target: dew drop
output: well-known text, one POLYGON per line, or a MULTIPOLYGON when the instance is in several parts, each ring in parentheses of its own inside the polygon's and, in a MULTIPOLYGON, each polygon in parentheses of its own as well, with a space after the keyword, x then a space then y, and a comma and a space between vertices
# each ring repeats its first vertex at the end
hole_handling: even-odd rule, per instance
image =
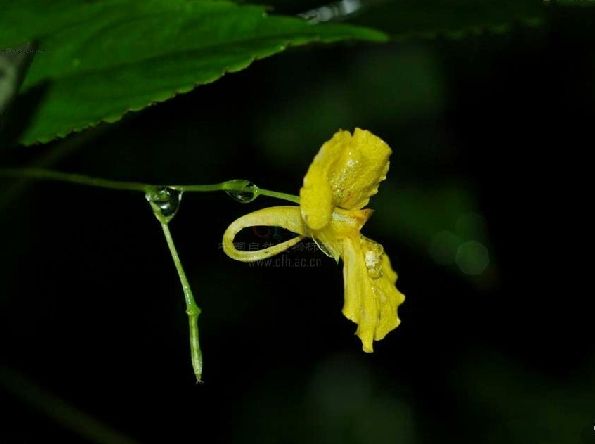
POLYGON ((253 201, 258 197, 259 191, 258 187, 253 183, 249 181, 243 180, 234 181, 234 185, 242 190, 226 190, 226 193, 231 197, 238 202, 243 203, 249 203, 253 201))
POLYGON ((167 223, 175 216, 179 208, 182 196, 182 191, 167 187, 160 187, 146 193, 146 198, 151 204, 153 208, 159 214, 155 213, 157 217, 167 223))
POLYGON ((379 244, 375 243, 371 243, 370 249, 366 250, 364 254, 364 258, 368 274, 372 279, 377 279, 383 276, 382 265, 382 261, 384 253, 383 247, 379 244))

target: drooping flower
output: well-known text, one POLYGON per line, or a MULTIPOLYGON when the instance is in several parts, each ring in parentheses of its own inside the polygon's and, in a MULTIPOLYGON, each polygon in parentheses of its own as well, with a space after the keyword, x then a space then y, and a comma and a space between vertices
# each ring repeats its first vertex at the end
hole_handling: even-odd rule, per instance
POLYGON ((373 352, 373 341, 379 341, 400 324, 396 308, 406 299, 396 288, 397 275, 381 245, 360 234, 361 229, 372 213, 372 209, 365 209, 371 196, 377 193, 379 184, 385 178, 389 168, 389 157, 392 151, 385 142, 368 131, 356 128, 352 135, 347 131, 339 131, 322 146, 309 168, 300 191, 300 205, 268 207, 245 215, 231 223, 223 235, 223 247, 226 254, 232 258, 247 262, 260 260, 283 252, 306 237, 312 237, 324 252, 336 260, 343 259, 344 299, 343 314, 358 325, 356 333, 362 343, 364 352, 373 352), (297 237, 261 250, 253 251, 237 250, 233 243, 236 234, 244 228, 253 226, 278 226, 297 234, 297 237))

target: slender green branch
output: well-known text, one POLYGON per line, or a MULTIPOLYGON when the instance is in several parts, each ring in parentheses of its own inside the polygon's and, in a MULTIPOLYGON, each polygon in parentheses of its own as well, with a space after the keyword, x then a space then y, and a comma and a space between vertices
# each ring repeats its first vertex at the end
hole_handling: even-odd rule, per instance
POLYGON ((134 182, 118 181, 97 178, 79 174, 61 172, 50 170, 34 168, 0 168, 0 177, 17 178, 21 178, 57 181, 109 189, 118 190, 139 191, 145 193, 150 186, 146 184, 134 182))
POLYGON ((301 203, 299 197, 294 195, 278 192, 268 190, 259 188, 259 194, 280 199, 289 201, 297 204, 301 203))
POLYGON ((159 221, 161 226, 172 258, 178 274, 183 291, 186 305, 186 312, 188 316, 190 335, 190 339, 191 359, 193 370, 198 382, 201 382, 203 364, 201 351, 199 341, 198 318, 201 312, 195 301, 193 294, 177 252, 172 236, 167 223, 159 221))
POLYGON ((250 182, 245 180, 231 180, 213 185, 171 185, 170 188, 186 192, 225 191, 232 194, 237 193, 245 193, 250 196, 243 202, 249 202, 255 199, 258 195, 262 195, 288 201, 299 204, 299 197, 294 195, 269 190, 258 187, 250 182))
MULTIPOLYGON (((111 180, 78 174, 61 172, 50 170, 35 168, 0 168, 0 177, 11 178, 25 178, 29 179, 57 181, 96 187, 115 190, 136 191, 145 193, 161 186, 158 185, 134 182, 111 180)), ((230 180, 221 183, 204 185, 167 185, 167 187, 177 190, 187 192, 210 192, 223 191, 231 193, 252 193, 253 198, 245 201, 250 201, 258 195, 262 195, 276 198, 299 204, 299 197, 294 195, 277 192, 257 187, 249 182, 244 180, 230 180)))
MULTIPOLYGON (((52 150, 36 158, 31 164, 33 168, 44 168, 46 169, 90 141, 102 135, 114 127, 106 125, 101 125, 82 132, 78 133, 55 144, 52 150)), ((31 182, 27 177, 21 177, 4 190, 0 197, 0 211, 11 202, 17 199, 31 182)))

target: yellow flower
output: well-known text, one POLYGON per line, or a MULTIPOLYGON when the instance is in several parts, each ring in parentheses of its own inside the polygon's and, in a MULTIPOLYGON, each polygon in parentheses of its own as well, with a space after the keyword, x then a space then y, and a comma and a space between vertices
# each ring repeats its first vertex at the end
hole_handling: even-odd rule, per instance
POLYGON ((346 131, 339 131, 323 145, 309 168, 300 191, 300 206, 281 206, 265 208, 243 216, 233 222, 224 233, 223 244, 225 253, 232 258, 247 262, 260 260, 283 252, 307 236, 313 238, 322 249, 336 260, 342 259, 344 264, 344 299, 343 314, 358 325, 356 333, 361 340, 365 352, 373 352, 373 341, 379 341, 400 324, 396 309, 406 298, 395 287, 397 275, 381 245, 364 236, 359 232, 372 213, 372 209, 362 209, 368 204, 370 197, 377 193, 379 183, 385 179, 389 166, 390 148, 385 142, 368 131, 356 128, 353 134, 346 131), (278 226, 294 232, 300 236, 258 251, 237 250, 232 242, 236 234, 244 228, 253 226, 278 226))

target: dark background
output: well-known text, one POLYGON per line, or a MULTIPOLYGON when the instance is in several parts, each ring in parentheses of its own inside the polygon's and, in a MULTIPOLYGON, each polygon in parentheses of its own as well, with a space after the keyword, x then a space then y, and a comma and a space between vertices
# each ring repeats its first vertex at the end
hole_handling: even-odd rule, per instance
MULTIPOLYGON (((266 188, 297 194, 308 165, 322 143, 338 129, 367 128, 387 141, 394 149, 389 175, 370 205, 376 211, 363 232, 384 245, 399 275, 398 287, 408 298, 399 311, 403 324, 375 346, 375 354, 363 354, 352 323, 342 316, 342 269, 320 253, 295 248, 288 258, 320 258, 309 267, 252 266, 227 259, 220 247, 222 232, 238 216, 262 207, 284 203, 263 197, 245 206, 221 194, 186 194, 171 228, 203 314, 200 319, 206 383, 196 386, 190 367, 182 292, 158 225, 142 195, 65 184, 1 182, 0 319, 0 442, 15 443, 86 441, 75 429, 86 426, 81 412, 137 442, 332 443, 568 443, 595 442, 595 367, 592 290, 589 284, 590 249, 585 216, 590 199, 580 196, 589 179, 587 159, 593 146, 595 40, 590 9, 550 15, 541 27, 514 25, 505 33, 486 32, 459 39, 406 40, 383 45, 349 44, 294 49, 173 100, 127 116, 123 121, 44 146, 21 147, 2 153, 2 165, 39 165, 109 178, 157 183, 210 183, 235 178, 247 178, 266 188)), ((244 239, 257 242, 273 232, 263 231, 244 239)))

